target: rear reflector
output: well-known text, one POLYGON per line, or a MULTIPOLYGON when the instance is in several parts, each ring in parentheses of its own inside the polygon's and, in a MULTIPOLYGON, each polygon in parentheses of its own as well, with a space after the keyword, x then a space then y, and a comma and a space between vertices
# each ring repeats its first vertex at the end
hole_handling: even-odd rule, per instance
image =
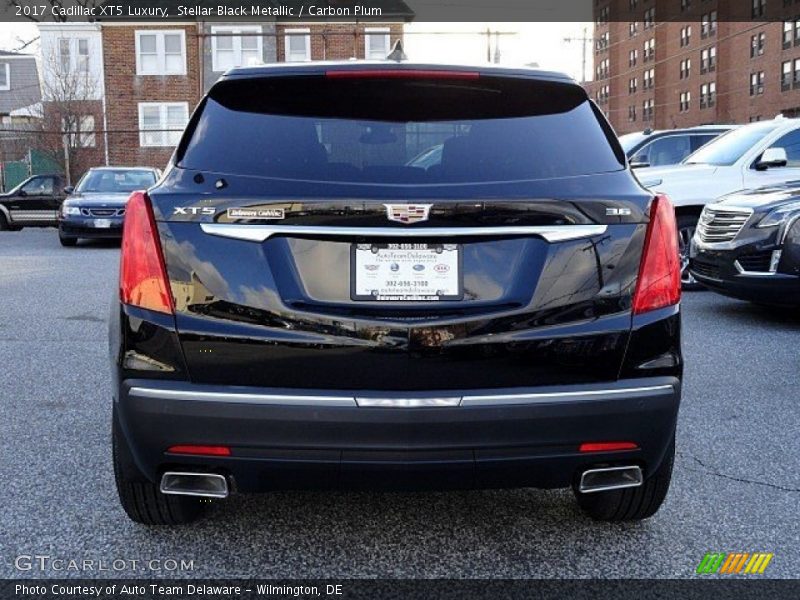
POLYGON ((216 456, 230 456, 231 452, 230 448, 226 446, 214 446, 192 445, 177 445, 170 447, 167 451, 168 453, 197 455, 216 456))
POLYGON ((640 314, 676 304, 680 301, 681 293, 680 262, 676 221, 673 206, 665 195, 657 195, 652 201, 650 211, 650 221, 648 225, 636 288, 633 299, 633 314, 640 314))
POLYGON ((419 70, 405 69, 401 70, 389 69, 369 69, 365 70, 334 70, 326 71, 326 77, 340 79, 382 78, 403 79, 401 78, 416 79, 443 79, 472 80, 480 78, 479 72, 467 71, 425 70, 419 70))
POLYGON ((150 201, 145 192, 133 192, 127 202, 123 233, 120 266, 120 299, 122 303, 168 314, 174 314, 174 304, 169 285, 157 230, 150 201))
POLYGON ((603 452, 623 450, 633 450, 638 449, 638 445, 632 442, 598 442, 594 443, 584 443, 579 446, 579 452, 585 453, 594 452, 603 452))

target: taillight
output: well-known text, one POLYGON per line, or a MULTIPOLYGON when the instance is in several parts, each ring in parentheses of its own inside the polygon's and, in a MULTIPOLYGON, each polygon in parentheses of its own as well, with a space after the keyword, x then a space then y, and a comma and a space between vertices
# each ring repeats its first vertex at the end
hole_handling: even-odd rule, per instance
POLYGON ((633 299, 633 314, 640 314, 660 308, 677 304, 680 300, 681 293, 680 262, 676 221, 673 207, 666 195, 657 195, 651 203, 650 220, 647 229, 637 283, 633 299))
POLYGON ((123 231, 120 268, 120 299, 122 303, 168 314, 174 314, 174 304, 167 277, 157 229, 149 199, 145 192, 133 192, 130 197, 127 204, 123 231))

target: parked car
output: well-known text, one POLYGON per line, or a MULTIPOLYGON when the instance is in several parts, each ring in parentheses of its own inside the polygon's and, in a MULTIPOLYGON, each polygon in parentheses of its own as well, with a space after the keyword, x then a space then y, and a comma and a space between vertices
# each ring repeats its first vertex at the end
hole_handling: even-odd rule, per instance
POLYGON ((597 520, 639 520, 656 513, 669 488, 682 377, 679 264, 674 212, 669 200, 643 189, 633 177, 611 127, 577 83, 563 75, 523 69, 345 62, 277 65, 232 69, 213 85, 190 121, 164 178, 147 192, 135 192, 128 203, 121 255, 119 304, 112 312, 110 345, 114 370, 113 439, 116 482, 122 507, 135 522, 171 524, 190 521, 201 513, 203 497, 302 487, 516 487, 572 488, 582 509, 597 520), (441 161, 424 169, 406 163, 434 143, 442 143, 441 161))
POLYGON ((121 238, 126 204, 132 191, 146 189, 154 184, 160 175, 158 170, 150 167, 110 167, 89 168, 74 188, 65 188, 69 195, 62 205, 58 222, 60 243, 64 246, 74 246, 80 238, 121 238))
POLYGON ((56 226, 58 211, 65 196, 63 189, 64 183, 63 176, 56 174, 38 174, 30 177, 8 192, 0 194, 0 230, 16 230, 24 227, 37 226, 56 226))
POLYGON ((673 167, 636 169, 635 174, 644 186, 668 195, 676 208, 682 264, 682 280, 686 289, 698 286, 688 268, 689 258, 689 246, 703 206, 724 195, 743 189, 753 189, 800 178, 800 120, 779 117, 773 120, 748 124, 719 137, 688 157, 682 164, 673 167))
POLYGON ((738 127, 735 125, 706 125, 688 128, 680 128, 669 130, 649 130, 622 135, 619 140, 628 157, 632 168, 659 167, 679 164, 689 155, 720 135, 738 127))
POLYGON ((765 305, 800 307, 800 180, 785 184, 732 194, 704 207, 692 244, 690 270, 697 280, 707 287, 721 294, 765 305))

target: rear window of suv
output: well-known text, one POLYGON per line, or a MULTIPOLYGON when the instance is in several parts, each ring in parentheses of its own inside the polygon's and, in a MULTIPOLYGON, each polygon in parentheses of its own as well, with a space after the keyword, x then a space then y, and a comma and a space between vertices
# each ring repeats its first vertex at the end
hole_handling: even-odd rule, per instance
POLYGON ((188 129, 177 154, 180 167, 223 173, 294 180, 376 184, 456 184, 546 179, 615 171, 624 168, 624 158, 612 132, 581 88, 573 84, 522 78, 480 77, 475 79, 348 77, 309 76, 248 78, 223 80, 213 87, 188 129))

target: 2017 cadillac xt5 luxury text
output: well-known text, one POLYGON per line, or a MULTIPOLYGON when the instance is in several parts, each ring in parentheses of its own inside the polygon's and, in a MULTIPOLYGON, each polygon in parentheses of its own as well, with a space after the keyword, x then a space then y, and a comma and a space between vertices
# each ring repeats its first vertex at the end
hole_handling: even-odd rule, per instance
POLYGON ((163 178, 146 192, 135 192, 128 203, 122 246, 119 302, 111 321, 111 348, 114 367, 113 439, 116 479, 122 505, 132 520, 169 525, 193 520, 202 512, 201 498, 291 488, 421 488, 572 487, 584 512, 603 521, 642 519, 656 513, 669 488, 682 374, 680 342, 680 268, 674 212, 668 198, 648 192, 633 178, 611 128, 580 86, 563 75, 530 70, 351 62, 235 68, 215 84, 197 108, 163 178), (440 159, 421 167, 411 159, 441 143, 440 159))

